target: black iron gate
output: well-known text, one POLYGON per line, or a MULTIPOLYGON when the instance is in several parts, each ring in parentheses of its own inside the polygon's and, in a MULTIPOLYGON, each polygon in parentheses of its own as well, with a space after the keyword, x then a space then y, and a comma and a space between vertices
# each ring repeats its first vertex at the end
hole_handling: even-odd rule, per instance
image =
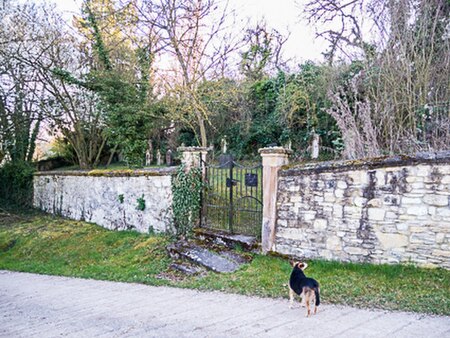
POLYGON ((230 160, 230 161, 220 165, 205 164, 205 189, 203 193, 203 202, 201 222, 202 227, 212 229, 225 231, 236 234, 242 234, 255 236, 259 239, 261 235, 262 213, 262 165, 247 167, 230 160))

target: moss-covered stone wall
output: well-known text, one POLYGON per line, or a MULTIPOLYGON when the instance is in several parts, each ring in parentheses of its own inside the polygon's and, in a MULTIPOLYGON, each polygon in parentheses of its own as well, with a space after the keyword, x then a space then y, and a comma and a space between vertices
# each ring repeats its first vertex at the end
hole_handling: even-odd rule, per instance
POLYGON ((78 220, 83 220, 96 223, 108 229, 123 230, 135 230, 141 232, 164 232, 171 231, 173 223, 171 178, 176 169, 170 169, 111 171, 98 170, 87 172, 76 171, 56 172, 44 172, 36 173, 34 177, 34 195, 33 202, 34 206, 47 212, 78 220))
POLYGON ((411 263, 423 266, 438 266, 450 269, 450 152, 409 157, 384 158, 362 161, 334 162, 303 166, 289 166, 280 171, 277 204, 276 236, 273 250, 279 253, 309 258, 321 258, 334 260, 383 263, 411 263))

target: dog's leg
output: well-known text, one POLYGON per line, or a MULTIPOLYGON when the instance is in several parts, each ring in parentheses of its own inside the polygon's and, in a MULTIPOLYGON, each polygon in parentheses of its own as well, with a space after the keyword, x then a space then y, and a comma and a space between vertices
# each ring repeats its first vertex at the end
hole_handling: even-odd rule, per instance
POLYGON ((290 287, 291 286, 287 286, 289 287, 289 307, 291 309, 293 308, 294 296, 294 292, 290 287))
POLYGON ((314 296, 314 305, 315 307, 314 309, 314 313, 315 315, 318 311, 318 307, 320 304, 320 289, 318 286, 316 291, 315 289, 314 296))
POLYGON ((310 315, 311 310, 310 309, 310 301, 309 297, 307 297, 306 302, 306 307, 307 311, 305 317, 309 317, 310 315))
POLYGON ((303 290, 304 297, 305 301, 306 309, 306 317, 308 317, 310 316, 312 311, 311 306, 314 305, 315 307, 315 295, 314 290, 311 289, 307 287, 306 286, 303 290))
POLYGON ((303 292, 300 296, 301 300, 300 306, 303 307, 307 306, 305 304, 305 297, 303 292))

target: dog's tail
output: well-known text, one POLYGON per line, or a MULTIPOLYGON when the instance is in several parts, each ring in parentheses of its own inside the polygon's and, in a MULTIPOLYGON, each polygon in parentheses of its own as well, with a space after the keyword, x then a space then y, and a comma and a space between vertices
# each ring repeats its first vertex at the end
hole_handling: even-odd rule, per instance
POLYGON ((315 305, 318 306, 320 305, 320 290, 318 286, 314 288, 315 296, 315 305))

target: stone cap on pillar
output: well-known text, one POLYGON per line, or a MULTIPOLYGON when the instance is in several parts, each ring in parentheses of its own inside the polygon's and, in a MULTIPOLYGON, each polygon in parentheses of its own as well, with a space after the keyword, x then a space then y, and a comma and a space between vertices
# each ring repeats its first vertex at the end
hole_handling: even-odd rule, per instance
POLYGON ((288 164, 288 156, 294 152, 292 150, 277 146, 278 147, 272 147, 260 148, 258 151, 262 157, 263 161, 263 166, 272 167, 280 167, 284 165, 288 164))
POLYGON ((192 167, 203 167, 202 161, 206 161, 206 156, 208 152, 209 149, 205 147, 186 147, 182 146, 177 148, 178 152, 182 153, 182 157, 181 160, 183 164, 185 164, 187 170, 188 170, 192 167))
POLYGON ((257 151, 262 155, 271 154, 284 154, 289 155, 293 153, 293 151, 280 146, 276 146, 274 147, 269 147, 261 148, 257 151))

